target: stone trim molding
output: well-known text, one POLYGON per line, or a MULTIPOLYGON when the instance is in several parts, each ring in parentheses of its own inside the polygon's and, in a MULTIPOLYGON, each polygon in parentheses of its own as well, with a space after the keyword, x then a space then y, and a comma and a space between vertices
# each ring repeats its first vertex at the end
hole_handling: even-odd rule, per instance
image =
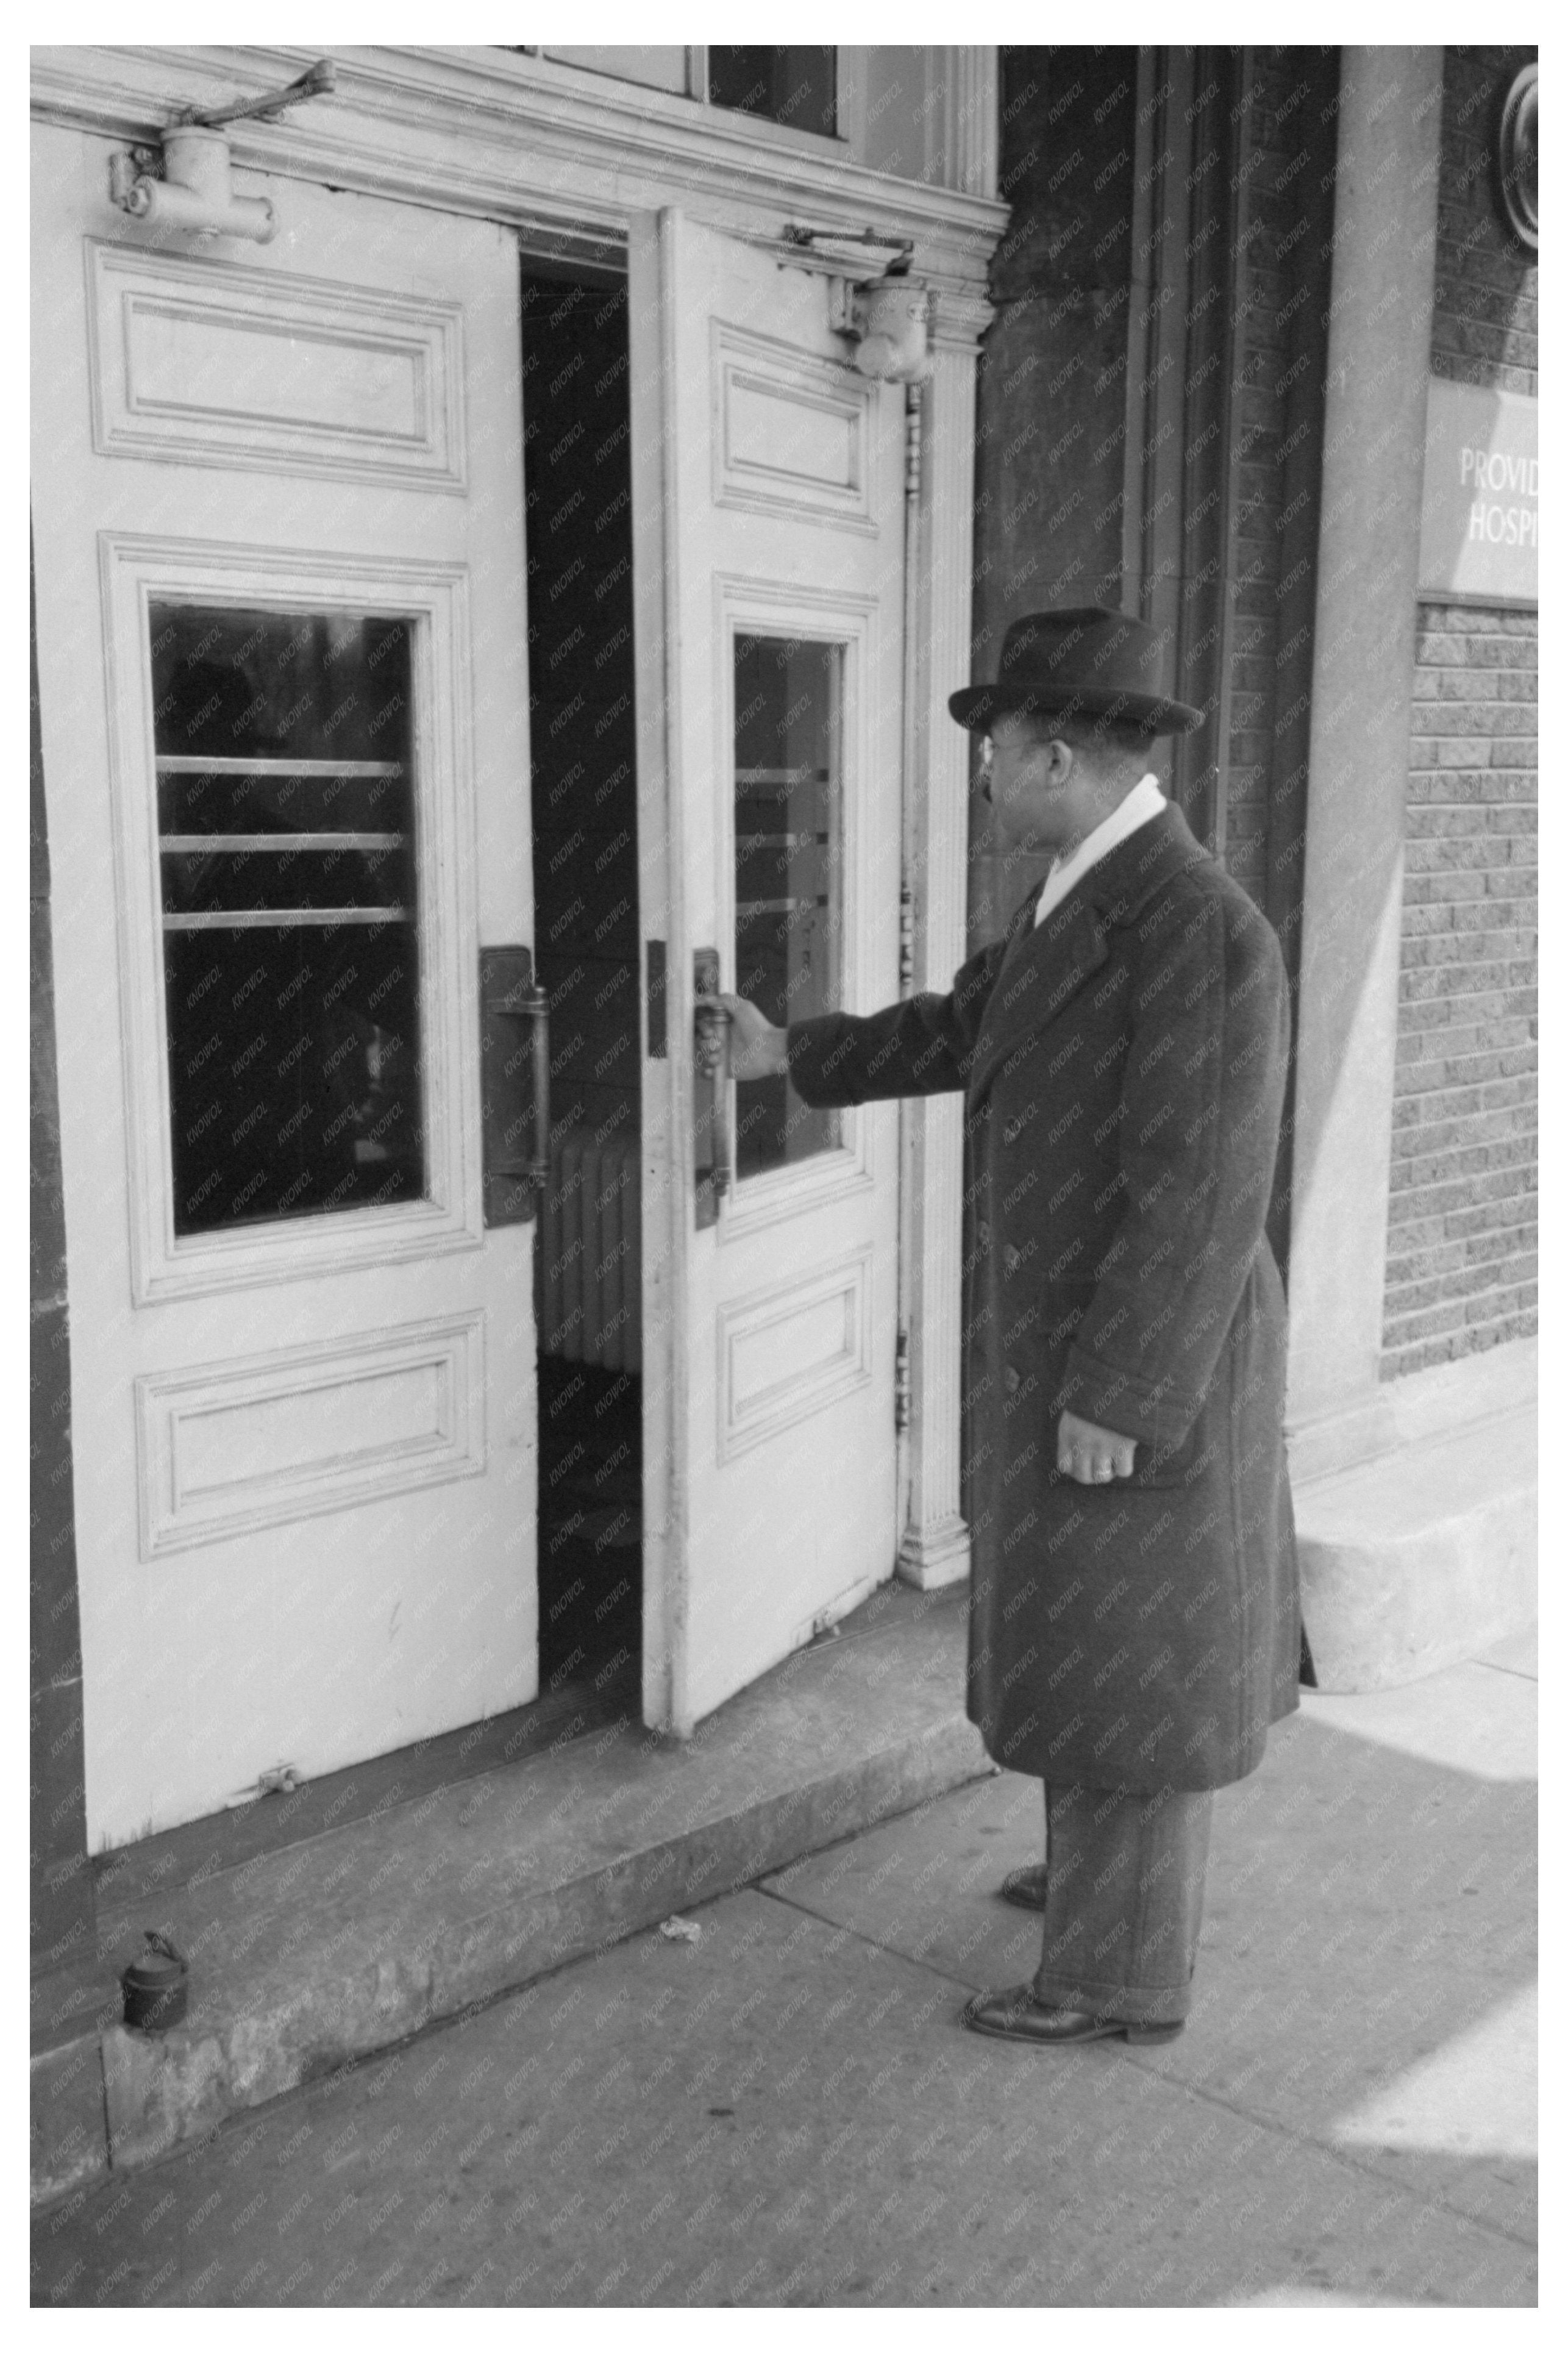
MULTIPOLYGON (((629 216, 675 203, 726 233, 772 242, 793 222, 858 233, 869 225, 913 238, 910 268, 938 292, 939 335, 961 339, 987 323, 986 271, 1009 209, 994 197, 892 177, 799 141, 785 129, 653 90, 488 47, 362 47, 335 49, 336 90, 278 121, 237 121, 228 133, 235 166, 503 221, 561 258, 623 271, 629 216)), ((31 97, 35 118, 117 139, 144 136, 184 107, 275 91, 315 59, 315 48, 252 45, 229 47, 37 47, 31 54, 31 97)), ((994 126, 978 100, 994 56, 960 49, 954 134, 967 188, 994 178, 994 126)))

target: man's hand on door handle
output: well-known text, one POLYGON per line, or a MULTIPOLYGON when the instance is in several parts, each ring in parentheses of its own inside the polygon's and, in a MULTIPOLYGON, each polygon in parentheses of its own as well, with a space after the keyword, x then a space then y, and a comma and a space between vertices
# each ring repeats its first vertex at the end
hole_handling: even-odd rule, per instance
MULTIPOLYGON (((1060 1416, 1057 1439, 1058 1472, 1081 1483, 1097 1484, 1131 1477, 1135 1465, 1135 1441, 1123 1433, 1095 1424, 1068 1411, 1060 1416)), ((787 1073, 787 1029, 772 1024, 757 1008, 742 997, 720 993, 702 1003, 721 1007, 731 1020, 729 1074, 738 1082, 787 1073)))
POLYGON ((730 1017, 730 1075, 739 1082, 788 1074, 787 1028, 773 1025, 747 999, 720 993, 709 1002, 719 1005, 730 1017))

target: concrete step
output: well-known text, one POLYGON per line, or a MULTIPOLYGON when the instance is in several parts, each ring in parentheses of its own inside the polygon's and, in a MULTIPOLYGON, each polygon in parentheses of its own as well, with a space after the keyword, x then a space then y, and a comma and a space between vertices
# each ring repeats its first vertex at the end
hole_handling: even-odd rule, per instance
POLYGON ((1537 1431, 1535 1395, 1508 1397, 1496 1387, 1468 1388, 1444 1366, 1444 1380, 1401 1402, 1401 1439, 1373 1459, 1294 1485, 1304 1614, 1319 1687, 1326 1692, 1364 1692, 1396 1686, 1480 1655, 1491 1645, 1533 1624, 1537 1609, 1537 1431))
POLYGON ((709 1718, 685 1745, 622 1723, 222 1872, 163 1898, 144 1924, 169 1929, 193 1964, 189 2017, 179 2028, 150 2035, 110 2023, 33 2060, 33 2200, 46 2200, 110 2168, 142 2166, 222 2121, 640 1930, 993 1769, 964 1712, 964 1596, 884 1587, 828 1639, 795 1656, 709 1718))

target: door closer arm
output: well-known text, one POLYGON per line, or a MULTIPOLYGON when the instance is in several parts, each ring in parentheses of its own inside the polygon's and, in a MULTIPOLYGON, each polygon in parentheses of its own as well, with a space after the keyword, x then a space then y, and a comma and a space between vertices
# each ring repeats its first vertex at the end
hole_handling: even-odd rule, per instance
POLYGON ((858 373, 874 379, 920 385, 933 372, 928 343, 933 302, 928 287, 908 275, 912 241, 868 229, 858 237, 843 231, 814 229, 792 225, 785 232, 786 243, 803 263, 807 259, 829 272, 827 324, 852 343, 852 362, 858 373))
POLYGON ((288 107, 336 88, 333 62, 321 58, 283 90, 253 100, 202 111, 187 109, 159 134, 160 147, 139 146, 110 159, 110 195, 116 206, 153 227, 184 230, 203 236, 231 236, 264 244, 276 234, 277 219, 270 199, 236 195, 232 188, 230 152, 224 126, 244 119, 272 119, 288 107))

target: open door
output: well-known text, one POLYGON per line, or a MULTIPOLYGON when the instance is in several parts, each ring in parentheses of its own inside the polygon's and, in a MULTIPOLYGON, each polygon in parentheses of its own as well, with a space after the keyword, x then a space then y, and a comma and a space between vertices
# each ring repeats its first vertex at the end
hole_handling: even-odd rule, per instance
POLYGON ((517 244, 500 227, 289 179, 278 184, 279 234, 264 247, 152 234, 108 203, 109 141, 43 127, 35 132, 33 447, 41 726, 49 816, 89 1844, 109 1847, 212 1811, 287 1767, 310 1778, 524 1702, 537 1691, 532 1229, 488 1202, 482 1145, 481 969, 519 973, 531 934, 517 244))
POLYGON ((692 1035, 697 986, 735 988, 780 1020, 833 1009, 871 1011, 897 994, 903 588, 903 390, 860 376, 828 322, 829 279, 662 211, 634 227, 629 256, 643 1011, 645 1504, 644 1716, 678 1735, 842 1614, 892 1572, 895 1556, 897 1106, 812 1112, 783 1079, 739 1086, 702 1076, 692 1035))

